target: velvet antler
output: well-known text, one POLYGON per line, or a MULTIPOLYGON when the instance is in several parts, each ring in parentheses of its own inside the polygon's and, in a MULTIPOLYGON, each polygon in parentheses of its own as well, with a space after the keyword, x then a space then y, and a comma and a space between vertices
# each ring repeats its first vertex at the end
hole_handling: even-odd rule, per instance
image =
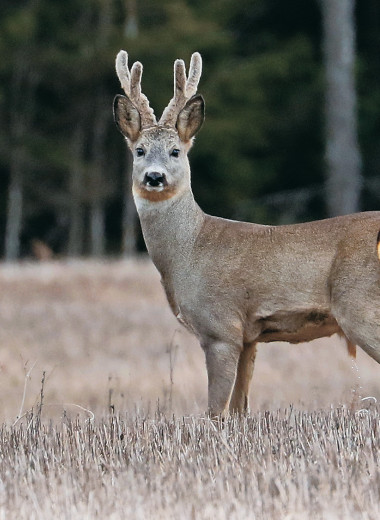
POLYGON ((125 93, 139 111, 141 119, 141 125, 143 129, 157 124, 156 118, 147 98, 141 91, 141 80, 143 68, 142 64, 139 62, 135 62, 132 66, 130 71, 128 67, 128 55, 126 51, 121 50, 116 57, 116 71, 122 87, 125 93))
POLYGON ((200 54, 197 52, 192 54, 190 65, 188 78, 186 78, 186 70, 184 60, 176 60, 174 64, 174 95, 162 115, 159 124, 164 126, 175 127, 179 112, 183 109, 187 101, 196 93, 202 70, 202 59, 200 54))

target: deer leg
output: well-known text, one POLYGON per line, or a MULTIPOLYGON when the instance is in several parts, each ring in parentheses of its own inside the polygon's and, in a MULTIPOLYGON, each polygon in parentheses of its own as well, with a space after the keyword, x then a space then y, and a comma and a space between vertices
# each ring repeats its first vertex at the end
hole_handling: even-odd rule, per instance
POLYGON ((344 292, 339 285, 339 291, 333 292, 333 302, 332 311, 338 323, 351 344, 358 345, 368 354, 380 364, 380 287, 376 279, 374 282, 368 275, 368 279, 363 282, 364 287, 348 287, 344 292))
POLYGON ((208 377, 208 406, 209 414, 213 417, 219 416, 224 417, 228 411, 231 395, 235 381, 239 357, 241 350, 239 346, 222 342, 214 342, 205 346, 204 347, 208 377))
POLYGON ((252 378, 257 346, 256 343, 244 344, 244 348, 240 355, 238 365, 236 378, 234 388, 229 406, 230 412, 242 414, 248 412, 248 396, 250 383, 252 378))
MULTIPOLYGON (((379 363, 380 363, 380 310, 376 309, 367 309, 367 312, 363 312, 363 310, 358 308, 355 312, 347 312, 341 319, 338 313, 337 321, 348 338, 350 343, 360 346, 364 351, 379 363)), ((372 302, 372 300, 368 297, 368 301, 372 302)))

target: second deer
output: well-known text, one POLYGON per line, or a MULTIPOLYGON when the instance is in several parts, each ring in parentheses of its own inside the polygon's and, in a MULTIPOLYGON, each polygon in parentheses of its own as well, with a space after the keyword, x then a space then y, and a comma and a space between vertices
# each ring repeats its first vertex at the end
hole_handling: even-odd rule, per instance
POLYGON ((208 376, 208 405, 210 414, 224 416, 228 411, 243 412, 247 410, 249 389, 258 342, 286 341, 292 343, 305 342, 337 333, 345 337, 351 350, 358 345, 380 363, 380 212, 367 212, 307 223, 283 226, 268 226, 228 220, 205 214, 195 202, 191 188, 188 155, 194 137, 204 121, 204 99, 196 92, 201 73, 202 63, 199 53, 192 54, 188 78, 183 60, 177 60, 174 65, 174 95, 158 123, 141 88, 142 65, 137 61, 129 71, 127 53, 121 50, 116 59, 116 70, 125 94, 116 97, 114 103, 114 117, 133 154, 133 193, 148 251, 161 276, 170 307, 178 320, 197 336, 205 353, 208 376))

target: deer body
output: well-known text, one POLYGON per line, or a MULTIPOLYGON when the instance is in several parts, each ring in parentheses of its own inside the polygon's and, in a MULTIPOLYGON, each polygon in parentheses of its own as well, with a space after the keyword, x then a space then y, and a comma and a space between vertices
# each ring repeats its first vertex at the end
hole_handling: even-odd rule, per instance
POLYGON ((251 380, 257 342, 286 341, 294 344, 337 333, 346 337, 349 344, 358 344, 380 363, 380 264, 376 249, 380 226, 380 212, 371 212, 288 226, 267 226, 233 221, 207 215, 196 204, 191 190, 190 171, 187 155, 192 143, 192 138, 203 122, 204 112, 203 98, 194 95, 195 76, 200 74, 200 62, 195 63, 199 55, 193 58, 187 82, 182 62, 177 61, 175 67, 175 95, 158 124, 145 104, 139 108, 141 71, 139 63, 129 72, 125 54, 118 53, 117 72, 128 97, 118 96, 115 101, 115 119, 134 155, 133 178, 133 193, 148 251, 160 274, 170 306, 177 319, 198 337, 205 353, 209 384, 209 408, 211 415, 224 414, 229 410, 241 412, 247 409, 249 384, 251 380), (180 98, 192 81, 189 98, 180 98), (139 91, 135 101, 131 95, 134 89, 139 91), (138 81, 138 89, 133 83, 133 75, 138 81), (131 84, 125 87, 127 77, 131 84))

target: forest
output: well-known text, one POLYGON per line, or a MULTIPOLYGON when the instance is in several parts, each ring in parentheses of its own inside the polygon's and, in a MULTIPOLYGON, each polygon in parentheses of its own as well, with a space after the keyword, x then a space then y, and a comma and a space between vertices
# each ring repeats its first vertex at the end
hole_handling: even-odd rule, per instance
MULTIPOLYGON (((160 114, 172 95, 173 61, 180 56, 187 61, 195 49, 203 55, 204 70, 199 89, 206 101, 206 121, 190 154, 193 188, 196 200, 206 212, 229 218, 275 224, 323 218, 334 213, 334 202, 351 174, 345 165, 346 177, 333 183, 329 181, 326 93, 326 24, 323 19, 329 17, 333 33, 337 35, 342 18, 326 13, 328 1, 223 0, 67 0, 2 0, 0 8, 0 256, 8 260, 29 257, 131 255, 144 249, 130 192, 130 160, 124 143, 113 122, 111 101, 121 90, 114 69, 115 55, 122 48, 144 65, 143 89, 156 113, 160 114)), ((380 4, 375 0, 362 0, 355 5, 351 0, 352 16, 354 115, 353 126, 358 145, 354 187, 358 199, 353 210, 380 209, 380 4)))

